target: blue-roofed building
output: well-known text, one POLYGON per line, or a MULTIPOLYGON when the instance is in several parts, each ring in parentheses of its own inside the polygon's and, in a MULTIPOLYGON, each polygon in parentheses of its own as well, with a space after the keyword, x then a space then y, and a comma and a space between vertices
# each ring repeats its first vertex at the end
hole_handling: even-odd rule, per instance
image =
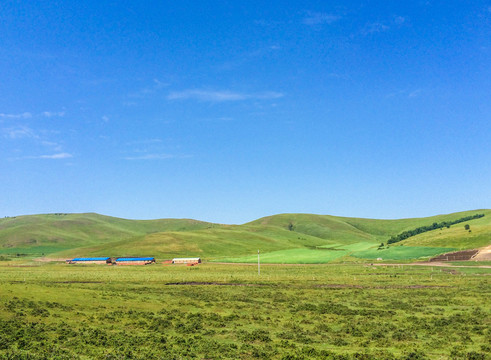
POLYGON ((115 264, 118 265, 146 265, 150 264, 155 263, 155 258, 153 257, 120 257, 115 260, 115 264))
POLYGON ((111 264, 111 258, 109 257, 79 257, 81 258, 76 258, 69 260, 66 261, 67 263, 72 264, 111 264))

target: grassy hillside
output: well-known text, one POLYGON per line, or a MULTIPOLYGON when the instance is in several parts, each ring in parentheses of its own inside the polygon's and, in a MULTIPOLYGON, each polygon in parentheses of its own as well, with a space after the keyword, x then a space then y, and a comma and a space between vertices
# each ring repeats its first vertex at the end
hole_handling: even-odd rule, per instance
POLYGON ((423 218, 388 220, 365 219, 306 214, 283 214, 265 217, 243 225, 221 225, 183 219, 167 219, 143 221, 121 219, 95 214, 71 214, 24 216, 0 220, 0 254, 10 253, 41 254, 52 257, 93 256, 154 256, 161 260, 181 256, 198 256, 208 260, 238 262, 253 262, 257 260, 257 249, 261 251, 262 262, 275 263, 323 263, 352 256, 364 259, 411 259, 431 256, 451 250, 481 247, 491 243, 491 210, 476 210, 423 218), (377 250, 380 243, 401 232, 443 221, 450 221, 478 213, 485 213, 482 218, 423 233, 390 246, 389 249, 377 250), (471 233, 463 229, 466 223, 470 225, 471 233))
POLYGON ((112 253, 127 255, 132 254, 155 256, 162 258, 170 258, 180 256, 199 256, 208 259, 218 259, 225 256, 247 255, 255 252, 259 249, 265 252, 281 250, 313 247, 327 245, 335 245, 335 243, 319 238, 273 227, 248 225, 234 226, 230 225, 191 231, 183 231, 179 232, 171 231, 155 233, 144 236, 136 237, 88 248, 70 250, 56 255, 65 256, 77 255, 81 251, 96 255, 101 255, 112 253))
MULTIPOLYGON (((481 213, 486 215, 481 218, 453 225, 449 228, 444 228, 431 231, 417 235, 401 242, 406 246, 424 246, 435 247, 448 246, 459 250, 477 248, 483 247, 491 244, 491 210, 479 210, 474 213, 481 213), (470 227, 469 231, 465 230, 466 223, 470 227)), ((472 211, 461 214, 471 215, 472 211)))
POLYGON ((217 225, 199 221, 184 219, 140 220, 128 220, 91 213, 84 214, 47 214, 12 217, 0 219, 0 253, 12 253, 47 254, 63 250, 107 243, 160 231, 175 231, 199 229, 217 225))
POLYGON ((425 225, 430 225, 435 222, 449 221, 471 215, 481 213, 487 215, 480 219, 472 220, 471 224, 476 221, 491 226, 491 210, 483 210, 481 209, 434 216, 422 218, 415 218, 388 220, 341 217, 326 215, 298 214, 283 214, 271 216, 259 219, 249 223, 251 224, 269 225, 287 229, 292 226, 294 231, 336 241, 346 238, 349 242, 368 241, 381 241, 385 242, 390 236, 425 225))

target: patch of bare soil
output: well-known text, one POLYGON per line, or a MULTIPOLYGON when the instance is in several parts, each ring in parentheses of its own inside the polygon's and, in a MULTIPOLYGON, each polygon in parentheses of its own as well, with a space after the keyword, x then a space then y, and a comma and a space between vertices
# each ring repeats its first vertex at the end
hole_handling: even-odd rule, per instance
POLYGON ((466 250, 447 253, 440 255, 430 259, 430 262, 461 261, 465 261, 470 260, 480 251, 477 249, 473 249, 471 250, 466 250))
POLYGON ((51 283, 68 284, 101 284, 105 282, 100 281, 55 281, 51 283))
POLYGON ((491 261, 491 245, 481 249, 480 250, 472 259, 472 260, 479 261, 491 261))
POLYGON ((373 263, 372 266, 395 266, 399 267, 404 266, 421 266, 442 267, 463 268, 469 267, 476 268, 491 268, 491 266, 489 265, 465 266, 467 265, 455 265, 443 262, 419 262, 415 263, 373 263))
POLYGON ((39 265, 22 265, 8 264, 2 265, 4 264, 0 265, 2 267, 15 267, 19 268, 32 267, 39 267, 39 265))
POLYGON ((422 285, 418 284, 414 285, 397 285, 375 286, 368 286, 349 284, 320 284, 313 287, 326 288, 337 289, 342 288, 371 289, 413 289, 436 288, 448 288, 453 286, 435 285, 422 285))
POLYGON ((445 268, 441 270, 444 272, 449 273, 453 275, 458 275, 459 273, 458 271, 451 269, 450 269, 445 268))
POLYGON ((54 258, 40 257, 42 258, 38 258, 34 259, 34 261, 43 262, 65 262, 66 260, 66 258, 54 258))
POLYGON ((366 286, 350 284, 321 284, 319 285, 314 285, 314 287, 323 288, 329 288, 336 289, 343 288, 341 289, 348 288, 355 288, 360 289, 369 288, 366 286))
MULTIPOLYGON (((61 284, 101 284, 105 282, 97 281, 51 281, 46 283, 61 284)), ((9 282, 12 283, 23 283, 26 281, 19 281, 13 280, 9 282)))
POLYGON ((199 285, 210 285, 229 286, 265 286, 261 284, 256 284, 236 283, 230 283, 210 282, 176 282, 174 283, 167 283, 164 285, 188 285, 192 286, 199 285))

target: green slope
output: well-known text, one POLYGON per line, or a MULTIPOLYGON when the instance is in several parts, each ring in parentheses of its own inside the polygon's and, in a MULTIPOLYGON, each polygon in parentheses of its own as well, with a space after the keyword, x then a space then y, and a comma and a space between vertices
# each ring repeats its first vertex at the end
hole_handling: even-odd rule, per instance
POLYGON ((463 216, 479 213, 485 214, 484 217, 452 225, 450 228, 444 228, 426 232, 409 238, 399 243, 405 246, 451 247, 458 250, 471 249, 483 247, 491 244, 491 210, 478 210, 474 212, 458 213, 458 215, 463 214, 463 216), (470 227, 470 231, 464 230, 467 223, 470 227))
POLYGON ((57 255, 64 256, 77 255, 81 251, 95 255, 102 255, 110 253, 126 255, 135 254, 156 256, 160 258, 170 258, 180 256, 199 256, 208 259, 218 259, 225 256, 247 255, 260 249, 266 252, 288 249, 309 248, 326 245, 337 245, 330 241, 273 227, 248 225, 237 226, 230 225, 191 231, 183 231, 179 232, 171 231, 150 234, 145 236, 132 238, 88 248, 69 250, 57 255))
POLYGON ((48 254, 62 250, 101 244, 160 231, 178 231, 204 228, 218 225, 194 220, 182 219, 140 220, 128 220, 91 213, 84 214, 49 214, 12 217, 0 219, 0 253, 13 253, 48 254))
POLYGON ((367 219, 305 214, 283 214, 265 217, 243 225, 220 225, 185 219, 168 219, 141 221, 121 219, 95 214, 39 215, 0 219, 0 253, 13 253, 44 254, 51 257, 94 256, 154 256, 161 259, 183 256, 198 256, 211 261, 253 262, 257 260, 257 249, 261 251, 262 262, 276 263, 323 263, 349 256, 371 259, 381 257, 385 259, 411 259, 439 254, 454 249, 463 249, 480 247, 491 244, 491 210, 475 210, 423 218, 388 220, 367 219), (378 245, 401 232, 437 222, 453 220, 477 213, 484 213, 485 217, 467 222, 471 227, 471 233, 464 231, 464 223, 454 225, 450 228, 423 233, 393 245, 389 249, 377 250, 378 245))
POLYGON ((359 229, 347 222, 344 218, 327 215, 299 214, 280 214, 259 219, 247 224, 254 225, 271 226, 295 232, 301 234, 308 235, 335 242, 350 243, 361 242, 365 241, 372 242, 377 242, 379 237, 366 231, 359 229))
POLYGON ((435 222, 449 221, 471 215, 483 213, 487 216, 472 221, 480 221, 486 224, 491 224, 491 210, 485 210, 481 209, 421 218, 413 218, 389 220, 341 217, 326 215, 298 214, 283 214, 266 217, 254 221, 248 224, 268 225, 288 229, 292 225, 294 231, 337 241, 341 235, 341 239, 346 238, 349 242, 364 241, 381 241, 385 242, 390 236, 425 225, 430 225, 435 222))

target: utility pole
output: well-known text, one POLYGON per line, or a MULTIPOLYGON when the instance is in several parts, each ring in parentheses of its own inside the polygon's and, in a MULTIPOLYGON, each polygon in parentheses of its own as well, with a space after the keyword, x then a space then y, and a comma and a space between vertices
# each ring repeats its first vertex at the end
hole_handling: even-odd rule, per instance
POLYGON ((258 274, 260 277, 260 253, 258 249, 258 274))

